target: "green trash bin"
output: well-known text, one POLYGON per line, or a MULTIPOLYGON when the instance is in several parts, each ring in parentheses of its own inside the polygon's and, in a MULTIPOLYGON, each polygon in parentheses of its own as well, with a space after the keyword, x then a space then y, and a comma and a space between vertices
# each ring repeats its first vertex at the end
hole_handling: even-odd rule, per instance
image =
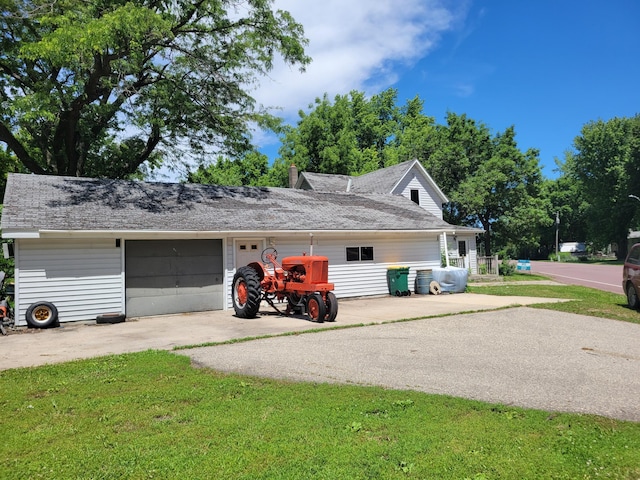
POLYGON ((387 271, 387 281, 390 295, 399 296, 409 296, 411 293, 408 287, 408 281, 409 267, 389 267, 387 271))

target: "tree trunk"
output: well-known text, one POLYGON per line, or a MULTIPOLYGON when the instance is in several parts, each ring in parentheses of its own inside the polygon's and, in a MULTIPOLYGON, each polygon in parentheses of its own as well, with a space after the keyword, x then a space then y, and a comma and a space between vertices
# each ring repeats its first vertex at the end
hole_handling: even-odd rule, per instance
POLYGON ((627 244, 628 242, 626 236, 624 237, 621 236, 617 243, 618 244, 618 248, 616 252, 616 259, 621 261, 625 261, 628 251, 627 244))

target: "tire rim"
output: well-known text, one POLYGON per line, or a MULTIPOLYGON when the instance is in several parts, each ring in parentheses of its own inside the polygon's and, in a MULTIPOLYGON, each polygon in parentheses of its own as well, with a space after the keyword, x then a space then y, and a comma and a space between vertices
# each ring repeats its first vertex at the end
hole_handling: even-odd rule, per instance
POLYGON ((310 317, 314 320, 318 319, 319 315, 319 305, 315 299, 313 299, 309 301, 308 308, 309 312, 308 312, 310 317))
POLYGON ((243 307, 247 303, 248 297, 248 290, 246 282, 239 279, 236 285, 236 302, 239 307, 243 307))
POLYGON ((50 310, 48 308, 44 307, 40 307, 36 309, 35 309, 33 313, 33 319, 36 321, 41 323, 46 321, 50 318, 51 314, 50 310))

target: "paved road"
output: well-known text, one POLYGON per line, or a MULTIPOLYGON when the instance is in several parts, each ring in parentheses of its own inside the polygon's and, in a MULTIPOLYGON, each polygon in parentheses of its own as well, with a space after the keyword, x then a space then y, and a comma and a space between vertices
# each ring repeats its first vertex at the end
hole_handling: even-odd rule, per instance
POLYGON ((272 338, 243 343, 181 351, 199 365, 230 372, 293 380, 382 386, 397 389, 407 389, 538 409, 598 414, 624 420, 640 422, 640 325, 558 312, 521 307, 512 309, 451 316, 294 336, 272 338))
POLYGON ((550 262, 532 261, 532 273, 546 275, 562 283, 568 284, 585 286, 615 293, 624 294, 621 283, 622 277, 622 266, 618 265, 598 265, 582 263, 568 263, 550 262))

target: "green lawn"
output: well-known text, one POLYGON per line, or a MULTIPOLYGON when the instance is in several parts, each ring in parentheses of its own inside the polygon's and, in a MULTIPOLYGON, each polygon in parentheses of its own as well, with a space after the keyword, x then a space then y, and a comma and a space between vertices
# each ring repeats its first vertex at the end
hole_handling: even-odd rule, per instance
POLYGON ((142 353, 107 357, 52 366, 6 371, 1 374, 3 417, 0 429, 0 478, 59 479, 83 478, 276 479, 442 478, 469 479, 611 478, 634 479, 640 478, 640 424, 592 416, 550 413, 412 392, 360 387, 285 382, 222 374, 192 367, 186 357, 164 352, 147 351, 142 353))
MULTIPOLYGON (((287 382, 232 375, 192 367, 187 357, 165 352, 149 351, 140 353, 112 356, 57 365, 0 372, 2 418, 0 425, 0 479, 135 479, 158 478, 197 479, 562 479, 608 478, 634 480, 640 479, 640 423, 617 421, 597 416, 551 413, 415 392, 366 387, 287 382)), ((638 313, 624 307, 624 297, 581 287, 516 285, 471 286, 471 292, 571 298, 570 302, 543 307, 638 322, 638 313)))
MULTIPOLYGON (((613 319, 636 323, 640 323, 640 311, 631 309, 627 305, 626 297, 622 294, 617 294, 586 287, 565 285, 534 285, 526 284, 523 280, 529 280, 526 275, 521 274, 513 277, 514 281, 521 280, 523 284, 511 283, 503 284, 499 282, 493 285, 485 286, 475 286, 471 282, 468 287, 468 291, 472 293, 478 293, 494 295, 509 295, 572 299, 568 302, 535 305, 537 308, 541 308, 613 319)), ((538 277, 534 279, 544 279, 544 277, 538 277)))

